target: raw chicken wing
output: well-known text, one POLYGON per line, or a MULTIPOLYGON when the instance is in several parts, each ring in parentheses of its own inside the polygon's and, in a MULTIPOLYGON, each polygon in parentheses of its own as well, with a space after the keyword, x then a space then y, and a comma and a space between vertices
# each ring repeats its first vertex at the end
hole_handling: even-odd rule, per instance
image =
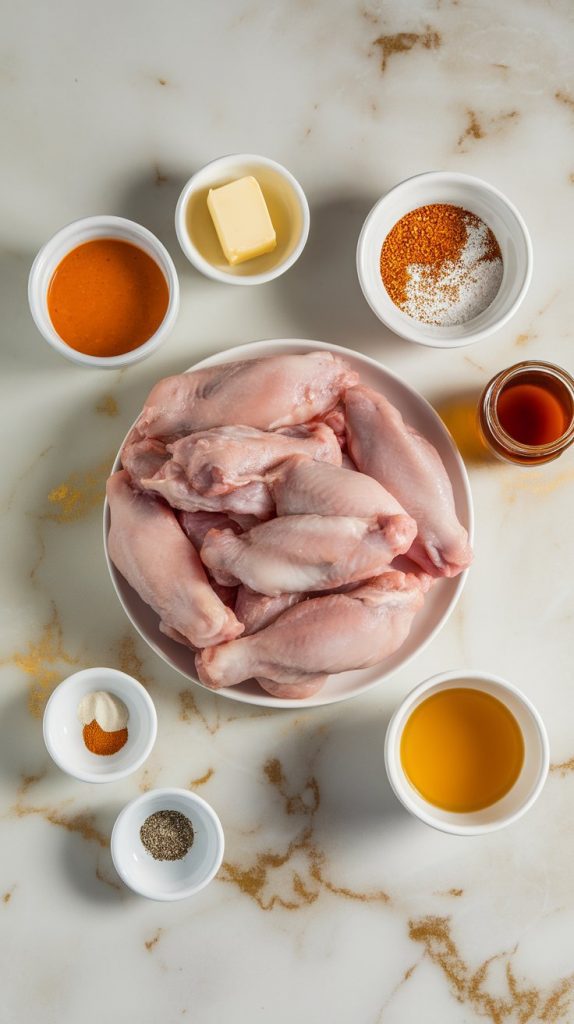
POLYGON ((296 515, 273 519, 237 537, 231 530, 209 531, 201 550, 201 558, 218 582, 229 585, 239 581, 258 593, 275 596, 280 594, 324 590, 377 575, 386 569, 394 557, 409 550, 417 528, 408 515, 397 515, 367 519, 340 516, 296 515))
POLYGON ((250 635, 265 627, 277 619, 282 612, 305 599, 306 593, 285 593, 272 597, 257 593, 242 585, 238 588, 235 606, 235 614, 244 627, 243 635, 250 635))
POLYGON ((230 609, 223 604, 209 584, 197 552, 182 530, 173 512, 160 501, 131 489, 127 472, 122 470, 109 478, 106 489, 110 509, 111 523, 108 538, 108 551, 114 565, 139 595, 160 617, 164 631, 174 639, 179 633, 193 646, 199 648, 222 643, 238 636, 243 629, 230 609))
POLYGON ((163 468, 170 458, 165 445, 157 439, 137 438, 126 441, 122 449, 121 456, 122 466, 129 474, 132 485, 143 489, 142 481, 153 476, 163 468))
POLYGON ((231 425, 238 422, 264 430, 306 422, 326 412, 336 405, 343 392, 358 382, 358 374, 330 352, 313 352, 304 354, 291 354, 227 363, 163 379, 156 384, 147 399, 136 426, 140 436, 174 438, 216 426, 231 425))
MULTIPOLYGON (((366 667, 376 664, 396 651, 407 637, 415 614, 423 604, 424 598, 417 578, 397 571, 390 571, 349 593, 309 599, 286 611, 271 625, 253 635, 203 651, 195 660, 201 682, 214 689, 234 685, 252 677, 268 680, 286 687, 298 687, 305 684, 318 685, 328 674, 366 667)), ((286 688, 280 695, 289 695, 286 688)))
POLYGON ((409 553, 410 558, 432 575, 454 577, 471 563, 472 555, 467 532, 457 519, 451 483, 441 459, 435 448, 413 428, 405 424, 398 410, 382 395, 368 388, 360 386, 348 391, 345 397, 348 443, 351 456, 361 471, 373 477, 390 491, 417 523, 417 537, 409 553))
POLYGON ((167 446, 175 463, 181 466, 191 487, 204 495, 220 495, 254 481, 263 481, 267 472, 292 455, 308 455, 311 459, 341 465, 341 450, 335 434, 325 423, 318 423, 310 427, 306 425, 284 428, 273 433, 242 425, 218 427, 194 433, 167 446))
POLYGON ((181 466, 170 459, 152 478, 141 480, 141 485, 145 490, 152 491, 160 495, 174 508, 191 512, 202 511, 225 512, 231 515, 254 516, 258 521, 267 519, 274 513, 274 505, 266 484, 258 481, 250 483, 221 495, 210 496, 201 494, 190 485, 181 466))
MULTIPOLYGON (((361 517, 405 515, 405 511, 394 497, 373 478, 362 473, 338 466, 316 463, 302 456, 294 456, 279 466, 268 479, 278 516, 307 514, 314 513, 326 516, 354 516, 361 517)), ((411 528, 416 531, 416 523, 411 528)))

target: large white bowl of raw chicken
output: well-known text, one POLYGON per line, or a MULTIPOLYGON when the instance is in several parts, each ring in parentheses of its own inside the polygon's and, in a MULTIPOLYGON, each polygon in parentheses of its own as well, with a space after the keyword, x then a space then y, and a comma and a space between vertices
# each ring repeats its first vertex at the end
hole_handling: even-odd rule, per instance
POLYGON ((421 396, 379 363, 353 351, 315 341, 279 340, 249 344, 204 360, 187 372, 158 381, 121 448, 108 481, 103 523, 106 555, 115 589, 131 622, 155 652, 188 678, 239 702, 278 707, 325 705, 352 697, 381 682, 421 650, 444 625, 460 594, 472 556, 472 503, 466 470, 454 443, 435 411, 421 396))

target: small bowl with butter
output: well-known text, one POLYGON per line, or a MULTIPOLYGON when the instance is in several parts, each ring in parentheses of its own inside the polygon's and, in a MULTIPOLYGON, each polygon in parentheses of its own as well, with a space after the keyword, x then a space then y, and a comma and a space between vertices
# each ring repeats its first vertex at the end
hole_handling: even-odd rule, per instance
POLYGON ((193 175, 183 189, 176 208, 175 221, 176 232, 183 252, 198 271, 217 281, 239 285, 254 285, 268 282, 280 276, 294 264, 303 250, 309 233, 310 217, 308 203, 300 184, 286 168, 269 158, 248 154, 234 154, 214 160, 193 175))

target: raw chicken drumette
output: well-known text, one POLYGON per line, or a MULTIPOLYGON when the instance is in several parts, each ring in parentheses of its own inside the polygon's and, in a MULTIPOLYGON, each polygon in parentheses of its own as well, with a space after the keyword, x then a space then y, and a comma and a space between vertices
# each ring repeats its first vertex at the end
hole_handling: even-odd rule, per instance
POLYGON ((258 593, 273 596, 281 594, 324 590, 376 576, 385 570, 396 556, 409 550, 417 528, 410 516, 400 514, 362 519, 354 517, 307 515, 281 517, 260 525, 239 536, 228 530, 208 532, 201 550, 201 559, 218 582, 229 585, 239 581, 258 593))
POLYGON ((309 599, 285 611, 274 623, 253 635, 203 651, 195 660, 200 680, 213 689, 236 685, 252 676, 281 686, 281 696, 301 697, 309 695, 309 689, 321 685, 329 674, 373 665, 392 654, 406 639, 414 616, 423 603, 422 583, 413 575, 392 570, 348 593, 309 599))

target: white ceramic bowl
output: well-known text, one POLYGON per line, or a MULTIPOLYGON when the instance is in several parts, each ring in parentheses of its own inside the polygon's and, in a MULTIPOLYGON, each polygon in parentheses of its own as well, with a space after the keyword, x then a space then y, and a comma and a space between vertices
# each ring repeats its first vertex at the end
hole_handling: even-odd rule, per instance
POLYGON ((28 297, 31 313, 38 329, 48 343, 59 353, 74 363, 87 367, 118 369, 143 360, 159 348, 174 326, 179 311, 179 282, 174 264, 166 248, 148 229, 128 219, 109 215, 100 215, 75 221, 58 231, 39 251, 31 267, 28 284, 28 297), (163 320, 155 333, 145 342, 134 350, 116 356, 102 357, 87 355, 72 348, 63 341, 55 330, 48 311, 47 296, 52 277, 61 260, 72 250, 83 243, 100 238, 119 239, 130 243, 141 249, 156 262, 165 277, 169 293, 168 306, 163 320))
POLYGON ((157 735, 157 715, 152 699, 142 685, 132 677, 118 670, 105 667, 98 667, 80 671, 70 676, 57 686, 51 695, 45 709, 43 721, 43 735, 48 752, 56 764, 66 773, 82 781, 94 783, 107 783, 125 778, 140 768, 152 750, 157 735), (103 756, 90 752, 85 745, 82 733, 83 728, 78 718, 78 705, 88 693, 100 690, 110 692, 124 702, 129 712, 127 743, 115 754, 103 756))
POLYGON ((120 813, 113 828, 111 839, 111 854, 116 871, 124 883, 135 892, 150 899, 162 901, 172 901, 192 896, 209 884, 221 866, 224 850, 224 834, 219 818, 211 806, 196 794, 183 789, 166 788, 148 791, 128 804, 120 813), (162 810, 177 810, 191 821, 194 832, 194 842, 185 857, 178 861, 156 861, 142 844, 139 830, 149 815, 162 810))
POLYGON ((486 337, 503 326, 515 313, 523 300, 532 276, 532 245, 525 222, 516 208, 500 191, 481 179, 465 174, 445 171, 423 173, 407 179, 396 186, 377 202, 366 218, 357 244, 357 271, 363 294, 374 313, 392 331, 407 340, 431 347, 450 348, 469 345, 486 337), (503 277, 498 293, 490 305, 477 316, 463 324, 440 327, 422 323, 408 316, 394 304, 383 285, 380 273, 380 252, 384 240, 394 225, 409 212, 421 206, 436 203, 452 204, 465 208, 480 218, 491 228, 499 243, 503 259, 503 277))
POLYGON ((175 228, 183 252, 196 269, 205 275, 221 282, 239 285, 253 285, 265 283, 278 277, 290 268, 300 256, 308 237, 310 222, 308 203, 300 184, 287 169, 275 161, 265 157, 251 154, 231 154, 212 161, 192 176, 184 187, 178 201, 175 216, 175 228), (277 246, 273 251, 234 266, 228 263, 221 248, 207 205, 208 190, 247 175, 254 175, 262 189, 277 236, 277 246))
POLYGON ((495 831, 515 822, 532 806, 542 790, 549 768, 549 742, 544 724, 538 712, 527 697, 515 686, 496 676, 484 673, 461 670, 437 675, 425 681, 410 692, 394 713, 388 727, 385 742, 385 764, 390 783, 397 797, 412 814, 427 824, 444 832, 460 835, 478 835, 495 831), (455 813, 442 810, 427 802, 411 784, 403 769, 400 756, 401 737, 405 724, 416 706, 437 691, 456 687, 467 687, 491 694, 507 706, 519 724, 524 740, 524 763, 516 783, 503 798, 490 806, 472 813, 455 813))
MULTIPOLYGON (((458 516, 473 540, 473 510, 469 481, 463 461, 449 433, 437 414, 426 400, 397 376, 374 360, 351 350, 315 341, 299 340, 274 340, 250 343, 218 354, 198 363, 195 369, 234 360, 290 353, 327 350, 338 354, 360 373, 362 382, 385 394, 400 410, 407 420, 435 445, 443 460, 452 483, 458 516)), ((467 576, 466 571, 456 578, 439 580, 425 598, 425 605, 417 615, 408 638, 399 650, 381 664, 365 669, 333 675, 317 695, 306 700, 280 699, 264 693, 254 681, 217 691, 221 695, 243 703, 276 708, 286 708, 320 706, 348 699, 366 691, 386 679, 427 646, 446 622, 455 606, 467 576)), ((104 545, 107 563, 114 586, 127 616, 143 638, 162 659, 189 679, 198 683, 192 651, 166 637, 159 629, 158 617, 139 597, 112 565, 107 549, 107 539, 109 527, 109 507, 104 502, 104 545)), ((119 452, 113 467, 113 472, 121 467, 119 452)))

